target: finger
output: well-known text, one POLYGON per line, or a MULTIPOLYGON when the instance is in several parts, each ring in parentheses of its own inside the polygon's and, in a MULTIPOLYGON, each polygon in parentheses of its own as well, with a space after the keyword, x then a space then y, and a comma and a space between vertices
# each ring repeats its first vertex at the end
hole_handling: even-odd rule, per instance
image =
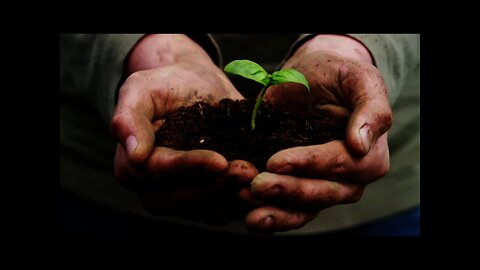
POLYGON ((132 189, 131 183, 136 181, 132 179, 136 179, 140 176, 138 170, 133 168, 129 162, 124 148, 121 144, 117 144, 117 147, 115 155, 114 168, 114 176, 117 181, 123 186, 127 188, 132 189))
POLYGON ((379 71, 373 67, 366 71, 366 75, 356 75, 357 73, 347 76, 343 81, 342 87, 351 93, 350 98, 354 109, 347 125, 347 134, 346 138, 348 147, 356 154, 362 156, 366 155, 369 151, 374 142, 390 128, 392 124, 392 112, 388 101, 387 88, 379 71))
POLYGON ((223 175, 219 178, 219 182, 226 185, 236 187, 248 186, 255 176, 259 173, 255 166, 248 161, 238 160, 230 161, 227 169, 223 175))
POLYGON ((344 141, 335 140, 324 144, 310 146, 289 148, 276 153, 267 161, 267 170, 274 173, 295 175, 307 177, 328 179, 334 181, 347 181, 366 184, 382 177, 389 171, 389 155, 387 141, 387 132, 376 141, 368 155, 362 158, 352 156, 348 150, 344 141))
POLYGON ((120 89, 118 103, 111 122, 112 133, 125 148, 129 160, 132 164, 137 165, 143 164, 147 159, 153 149, 155 140, 154 129, 152 125, 152 120, 154 116, 154 105, 151 97, 144 87, 146 87, 146 82, 147 78, 140 71, 131 75, 120 89))
POLYGON ((361 198, 364 189, 363 185, 338 182, 319 179, 302 178, 286 175, 281 175, 264 172, 256 176, 251 185, 251 190, 253 195, 263 201, 280 205, 288 205, 302 208, 303 209, 318 210, 329 207, 333 205, 357 202, 361 198))
POLYGON ((250 184, 253 179, 258 173, 258 171, 252 163, 241 160, 234 160, 229 162, 228 169, 217 178, 216 178, 212 187, 218 190, 217 197, 224 203, 215 207, 223 210, 218 213, 219 216, 227 217, 229 211, 235 212, 235 216, 238 212, 242 212, 245 214, 247 210, 251 209, 252 205, 259 205, 256 199, 251 196, 251 192, 249 190, 250 184), (235 205, 237 210, 232 209, 231 205, 235 205))
MULTIPOLYGON (((258 173, 258 171, 252 163, 241 160, 234 160, 229 162, 229 166, 225 172, 215 180, 214 188, 219 189, 219 197, 225 201, 235 197, 237 205, 243 209, 250 209, 254 205, 260 205, 257 199, 253 198, 249 189, 251 182, 258 173)), ((228 209, 223 209, 227 212, 228 212, 228 209)))
POLYGON ((259 199, 255 197, 250 189, 251 188, 242 188, 237 194, 238 197, 243 204, 244 205, 247 207, 255 207, 264 206, 266 203, 259 199))
POLYGON ((193 181, 197 178, 204 176, 217 176, 226 171, 228 167, 228 162, 223 156, 216 152, 208 150, 200 150, 180 151, 165 147, 156 147, 147 163, 146 169, 155 179, 159 180, 179 179, 191 177, 193 181))
POLYGON ((126 187, 137 192, 148 190, 164 190, 173 187, 184 186, 187 184, 200 184, 211 183, 228 168, 228 163, 223 156, 213 151, 205 150, 179 151, 164 147, 156 147, 154 150, 145 167, 141 168, 132 167, 126 160, 127 158, 122 146, 118 145, 121 151, 117 151, 115 165, 115 174, 120 183, 126 187))
POLYGON ((248 230, 252 233, 259 233, 283 231, 300 228, 310 221, 314 219, 318 212, 303 212, 292 210, 282 209, 270 206, 257 208, 248 213, 245 219, 245 223, 248 230))

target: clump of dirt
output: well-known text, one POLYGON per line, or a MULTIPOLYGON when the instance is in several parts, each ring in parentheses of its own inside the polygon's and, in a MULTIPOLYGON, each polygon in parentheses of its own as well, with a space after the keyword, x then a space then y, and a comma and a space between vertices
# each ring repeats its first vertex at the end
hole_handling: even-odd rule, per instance
POLYGON ((327 115, 311 118, 305 113, 288 112, 277 106, 273 106, 263 103, 258 111, 255 130, 250 130, 251 115, 254 105, 254 100, 245 100, 235 101, 228 99, 223 99, 217 104, 213 106, 204 102, 198 102, 188 107, 181 107, 176 111, 166 116, 164 124, 156 133, 156 145, 181 150, 206 149, 218 152, 228 160, 240 159, 248 161, 255 165, 259 171, 264 171, 268 160, 273 154, 283 149, 299 146, 322 144, 332 140, 345 139, 347 121, 333 118, 327 115))

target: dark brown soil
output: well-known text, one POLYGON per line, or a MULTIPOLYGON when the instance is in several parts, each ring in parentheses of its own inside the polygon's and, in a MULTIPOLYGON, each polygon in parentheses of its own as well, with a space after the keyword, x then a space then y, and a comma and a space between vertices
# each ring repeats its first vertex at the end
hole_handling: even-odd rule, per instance
POLYGON ((183 107, 166 117, 165 122, 156 134, 156 145, 163 146, 179 150, 206 149, 215 151, 221 154, 228 160, 240 159, 248 161, 255 165, 259 171, 264 171, 267 161, 272 155, 280 150, 297 146, 320 144, 333 140, 345 138, 346 122, 331 118, 327 115, 313 119, 303 114, 287 112, 279 107, 262 104, 257 115, 255 131, 251 131, 250 120, 254 104, 254 100, 233 101, 229 99, 223 99, 218 105, 212 106, 202 101, 189 107, 183 107))

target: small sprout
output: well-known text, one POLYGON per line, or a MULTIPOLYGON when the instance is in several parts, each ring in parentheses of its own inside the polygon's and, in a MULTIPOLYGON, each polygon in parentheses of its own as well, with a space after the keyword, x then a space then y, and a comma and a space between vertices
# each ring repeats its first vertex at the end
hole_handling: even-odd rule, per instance
POLYGON ((289 69, 276 71, 269 75, 261 66, 254 62, 249 60, 234 60, 224 67, 224 71, 231 74, 236 74, 263 84, 263 87, 257 97, 255 106, 252 113, 251 120, 251 129, 255 130, 255 123, 256 115, 261 104, 267 88, 274 85, 290 82, 303 84, 307 89, 310 92, 309 84, 303 74, 293 69, 289 69))

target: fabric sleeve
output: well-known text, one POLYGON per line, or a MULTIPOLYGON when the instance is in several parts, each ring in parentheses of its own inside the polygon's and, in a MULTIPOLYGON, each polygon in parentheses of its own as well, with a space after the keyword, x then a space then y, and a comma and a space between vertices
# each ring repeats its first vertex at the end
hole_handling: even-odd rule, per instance
MULTIPOLYGON (((85 101, 97 109, 106 123, 110 123, 112 117, 117 103, 118 91, 125 79, 124 72, 125 62, 131 49, 145 34, 64 34, 60 36, 60 79, 61 95, 71 97, 85 101)), ((201 46, 210 56, 217 66, 221 64, 221 55, 214 41, 209 35, 191 34, 187 34, 190 38, 201 46)))
POLYGON ((215 40, 211 34, 195 34, 187 33, 186 35, 190 38, 205 50, 205 51, 210 57, 215 64, 220 67, 223 66, 223 61, 222 57, 221 52, 218 45, 215 40))
POLYGON ((389 90, 389 101, 392 106, 397 99, 403 86, 406 82, 406 79, 410 72, 420 65, 420 36, 417 34, 350 34, 350 36, 360 41, 367 47, 374 58, 377 67, 381 72, 389 90))
POLYGON ((124 63, 129 52, 143 35, 141 34, 71 34, 60 36, 60 85, 61 95, 65 97, 69 97, 89 104, 99 111, 104 121, 109 123, 114 111, 116 101, 115 99, 118 86, 124 72, 124 63))

